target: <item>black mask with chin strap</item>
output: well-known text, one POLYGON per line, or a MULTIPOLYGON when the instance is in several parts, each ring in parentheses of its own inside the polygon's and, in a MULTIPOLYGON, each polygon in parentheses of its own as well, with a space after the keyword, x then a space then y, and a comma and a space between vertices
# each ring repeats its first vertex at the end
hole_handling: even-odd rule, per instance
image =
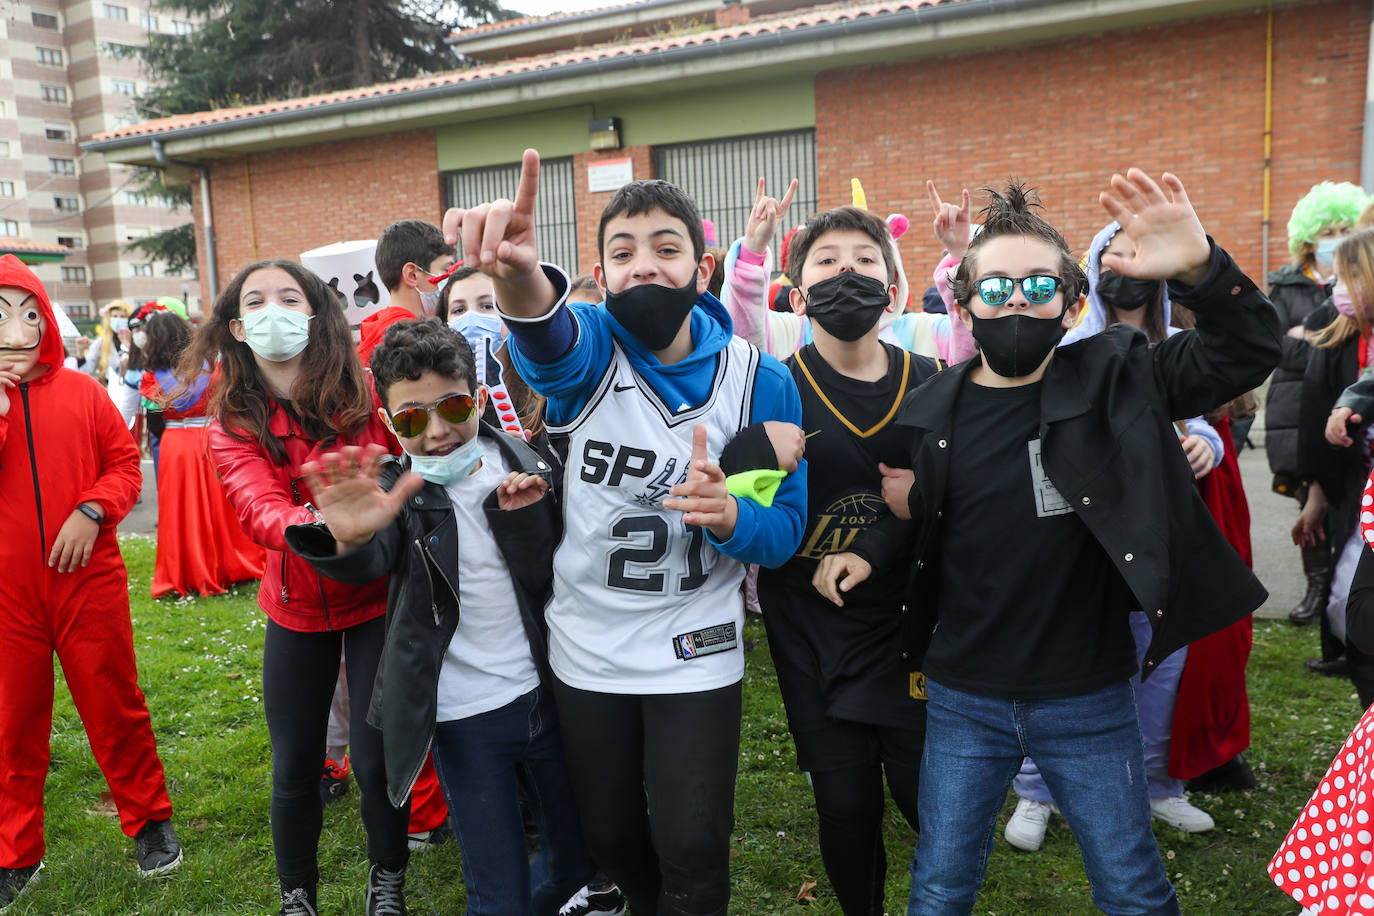
POLYGON ((694 271, 688 282, 683 287, 673 288, 650 283, 634 285, 618 293, 606 291, 606 307, 611 316, 638 341, 651 351, 657 352, 667 349, 676 337, 699 297, 697 290, 698 275, 694 271))

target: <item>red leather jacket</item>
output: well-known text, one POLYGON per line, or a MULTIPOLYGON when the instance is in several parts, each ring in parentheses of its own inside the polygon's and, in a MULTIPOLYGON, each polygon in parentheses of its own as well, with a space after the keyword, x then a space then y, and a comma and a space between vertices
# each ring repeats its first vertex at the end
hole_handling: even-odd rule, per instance
POLYGON ((387 592, 385 576, 363 585, 346 585, 321 577, 312 566, 287 547, 285 533, 288 526, 315 522, 315 515, 306 505, 312 498, 301 475, 301 466, 325 452, 347 445, 381 444, 393 454, 400 454, 399 445, 374 411, 364 429, 341 438, 327 450, 312 441, 284 410, 277 406, 269 421, 269 432, 281 440, 288 457, 287 465, 276 464, 255 442, 242 442, 228 435, 216 420, 208 428, 210 451, 229 500, 248 536, 267 549, 267 559, 258 602, 272 621, 296 632, 316 632, 347 628, 383 615, 386 610, 387 592))

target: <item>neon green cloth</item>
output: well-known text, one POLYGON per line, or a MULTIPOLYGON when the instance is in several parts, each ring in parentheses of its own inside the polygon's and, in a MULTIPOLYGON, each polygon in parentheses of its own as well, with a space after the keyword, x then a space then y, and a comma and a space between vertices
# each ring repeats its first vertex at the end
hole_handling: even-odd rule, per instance
POLYGON ((749 499, 764 507, 771 507, 775 494, 781 483, 788 476, 786 471, 761 469, 737 473, 726 478, 727 489, 730 494, 741 499, 749 499))

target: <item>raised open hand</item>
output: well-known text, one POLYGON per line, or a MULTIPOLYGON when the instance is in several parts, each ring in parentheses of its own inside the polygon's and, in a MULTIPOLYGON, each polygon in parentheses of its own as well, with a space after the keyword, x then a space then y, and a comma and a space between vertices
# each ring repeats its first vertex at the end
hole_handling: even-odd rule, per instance
POLYGON ((382 460, 387 453, 383 447, 373 444, 365 447, 348 446, 301 466, 304 477, 314 498, 314 503, 337 542, 345 549, 353 549, 366 543, 396 517, 408 498, 423 486, 424 480, 412 472, 404 473, 389 492, 383 491, 378 484, 382 460))
POLYGON ((743 240, 744 246, 757 254, 763 254, 776 233, 779 224, 785 216, 795 195, 799 182, 794 178, 780 201, 765 195, 765 178, 759 177, 755 202, 750 214, 743 240))
POLYGON ((721 541, 728 540, 733 534, 739 511, 735 498, 728 493, 725 474, 718 464, 707 458, 707 434, 705 425, 699 424, 694 427, 692 452, 685 481, 670 488, 670 498, 663 500, 664 508, 684 512, 684 523, 706 528, 721 541))
POLYGON ((1196 285, 1205 279, 1210 260, 1210 247, 1204 230, 1191 204, 1181 181, 1173 174, 1166 172, 1161 177, 1163 187, 1138 168, 1130 168, 1124 177, 1115 173, 1110 180, 1111 190, 1102 192, 1098 199, 1108 214, 1121 225, 1123 233, 1135 244, 1134 255, 1107 253, 1102 256, 1101 268, 1139 279, 1174 280, 1190 285, 1196 285))
POLYGON ((942 201, 933 181, 927 180, 926 185, 934 216, 933 225, 935 237, 955 260, 962 259, 971 238, 971 204, 970 193, 966 188, 962 192, 962 202, 960 206, 942 201))

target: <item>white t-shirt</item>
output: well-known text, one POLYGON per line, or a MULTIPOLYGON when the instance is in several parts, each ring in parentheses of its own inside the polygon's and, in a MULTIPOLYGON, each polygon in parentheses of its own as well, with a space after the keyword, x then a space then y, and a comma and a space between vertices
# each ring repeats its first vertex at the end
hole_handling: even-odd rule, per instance
POLYGON ((459 623, 445 654, 438 687, 437 721, 451 721, 498 709, 538 686, 540 681, 507 566, 500 553, 482 508, 483 501, 509 472, 498 445, 484 437, 482 465, 466 479, 445 486, 459 527, 458 582, 460 605, 459 623))

